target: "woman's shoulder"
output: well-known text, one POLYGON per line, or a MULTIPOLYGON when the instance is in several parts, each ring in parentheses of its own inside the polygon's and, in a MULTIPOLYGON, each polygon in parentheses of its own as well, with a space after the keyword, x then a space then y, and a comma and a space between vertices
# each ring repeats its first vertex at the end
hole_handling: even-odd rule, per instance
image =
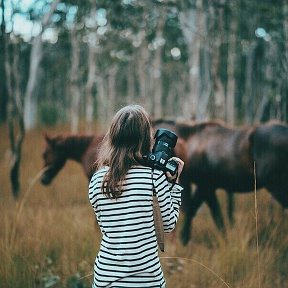
POLYGON ((159 170, 155 168, 151 168, 150 166, 136 165, 134 166, 133 166, 129 169, 129 173, 147 173, 159 176, 164 173, 162 172, 164 171, 159 170))
POLYGON ((151 171, 151 168, 146 166, 138 165, 134 165, 130 167, 128 171, 128 174, 139 173, 149 173, 150 175, 151 171))
POLYGON ((91 182, 98 178, 102 178, 109 169, 109 167, 107 166, 105 166, 95 171, 91 178, 90 182, 91 180, 91 182))

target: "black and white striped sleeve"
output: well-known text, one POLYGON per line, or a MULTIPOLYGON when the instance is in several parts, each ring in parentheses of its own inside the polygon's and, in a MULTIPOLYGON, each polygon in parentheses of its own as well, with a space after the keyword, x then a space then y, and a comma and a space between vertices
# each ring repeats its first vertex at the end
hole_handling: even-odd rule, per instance
POLYGON ((180 208, 181 202, 181 192, 184 188, 178 184, 173 185, 167 180, 166 176, 162 171, 154 170, 154 185, 159 204, 163 221, 164 231, 167 232, 171 232, 175 228, 179 215, 180 208))
POLYGON ((94 174, 91 179, 89 185, 89 192, 88 194, 89 200, 95 212, 98 223, 100 226, 101 229, 101 212, 99 208, 97 200, 97 197, 101 192, 102 194, 101 190, 103 177, 106 171, 103 168, 95 173, 94 174))

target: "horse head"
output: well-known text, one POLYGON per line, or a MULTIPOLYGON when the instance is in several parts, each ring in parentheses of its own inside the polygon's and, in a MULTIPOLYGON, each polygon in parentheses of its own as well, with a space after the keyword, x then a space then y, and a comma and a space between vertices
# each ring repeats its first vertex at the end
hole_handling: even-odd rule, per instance
POLYGON ((42 157, 44 161, 44 168, 43 166, 44 171, 41 177, 41 183, 44 185, 49 185, 53 179, 58 173, 64 165, 66 161, 65 152, 61 146, 61 138, 59 137, 51 138, 47 135, 45 135, 46 146, 42 154, 42 157))

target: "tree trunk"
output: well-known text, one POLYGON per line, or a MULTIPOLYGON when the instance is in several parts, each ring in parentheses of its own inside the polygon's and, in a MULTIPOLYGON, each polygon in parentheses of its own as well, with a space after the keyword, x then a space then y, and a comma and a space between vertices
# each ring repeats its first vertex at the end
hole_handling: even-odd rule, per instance
POLYGON ((211 43, 212 47, 211 48, 211 75, 213 88, 212 90, 214 94, 214 98, 213 117, 225 120, 225 93, 223 84, 221 78, 220 79, 221 59, 220 46, 224 41, 223 37, 224 33, 224 19, 223 15, 224 13, 223 8, 217 8, 217 11, 213 7, 212 19, 216 19, 214 28, 212 30, 217 31, 212 39, 213 39, 213 43, 211 43))
POLYGON ((236 29, 237 27, 236 18, 232 16, 232 18, 230 22, 229 41, 228 55, 227 66, 227 77, 228 75, 227 83, 227 87, 226 108, 226 119, 229 124, 234 125, 235 117, 235 72, 236 50, 236 29))
POLYGON ((245 111, 245 115, 244 120, 247 123, 252 123, 253 121, 253 107, 252 102, 253 94, 252 96, 253 79, 252 75, 253 69, 253 62, 254 58, 255 50, 257 44, 256 42, 252 42, 252 43, 247 54, 245 80, 245 90, 243 98, 244 103, 243 107, 245 111))
POLYGON ((38 80, 38 76, 39 72, 38 73, 40 63, 42 59, 43 51, 42 35, 46 28, 49 24, 54 12, 55 11, 60 0, 54 0, 51 5, 49 11, 44 16, 41 22, 42 26, 41 32, 33 39, 31 52, 30 57, 30 62, 28 82, 27 85, 24 98, 24 121, 26 130, 34 128, 36 124, 37 114, 37 106, 35 97, 34 93, 36 85, 38 80))
MULTIPOLYGON (((86 121, 86 130, 88 133, 92 132, 92 126, 94 110, 93 91, 96 79, 96 55, 98 44, 98 38, 96 29, 93 29, 91 33, 91 37, 93 37, 93 42, 91 39, 88 43, 88 72, 86 85, 85 87, 86 101, 85 106, 86 104, 86 111, 85 115, 86 121)), ((96 8, 95 3, 94 1, 90 1, 92 6, 91 8, 90 15, 91 19, 96 19, 96 8)))
POLYGON ((275 44, 271 43, 266 45, 267 46, 265 50, 264 65, 263 70, 264 80, 264 84, 261 88, 262 92, 261 94, 262 96, 256 108, 256 112, 254 114, 253 122, 256 123, 260 122, 263 118, 266 107, 269 102, 269 101, 276 94, 276 100, 277 98, 277 94, 276 89, 273 89, 272 84, 273 79, 273 75, 277 75, 276 74, 273 68, 275 67, 271 62, 273 58, 275 59, 277 54, 277 50, 275 46, 275 44))
MULTIPOLYGON (((152 84, 153 89, 153 93, 152 93, 154 101, 153 109, 152 114, 155 118, 161 118, 163 113, 162 93, 162 73, 161 69, 162 65, 162 49, 163 45, 159 45, 159 47, 157 47, 153 61, 152 67, 153 71, 152 76, 153 86, 152 84)), ((163 29, 165 21, 164 16, 165 15, 160 15, 160 17, 157 28, 156 35, 156 40, 159 40, 158 41, 163 38, 163 29)))
POLYGON ((0 30, 1 28, 0 43, 0 53, 3 55, 0 55, 0 73, 1 77, 0 90, 1 97, 0 98, 0 122, 4 122, 5 121, 7 116, 6 113, 6 109, 8 97, 7 86, 6 80, 5 63, 6 60, 5 55, 6 57, 5 50, 6 33, 5 14, 5 5, 4 0, 1 1, 2 18, 1 25, 0 30))
POLYGON ((98 72, 96 73, 97 93, 97 102, 96 100, 97 106, 97 118, 99 122, 102 126, 107 126, 106 120, 106 114, 105 112, 107 108, 107 95, 105 87, 105 79, 102 74, 103 73, 98 72))
POLYGON ((135 63, 135 59, 134 59, 129 62, 128 67, 127 85, 127 96, 126 101, 128 104, 133 103, 134 100, 136 95, 135 94, 135 68, 134 70, 135 63))
POLYGON ((187 119, 195 118, 198 105, 199 101, 199 97, 200 61, 200 40, 201 32, 199 32, 199 22, 200 18, 199 13, 199 7, 202 7, 202 0, 196 0, 196 8, 189 8, 184 11, 180 12, 180 23, 182 32, 187 44, 189 56, 188 64, 189 66, 189 92, 183 104, 183 117, 187 119))
POLYGON ((288 75, 288 0, 284 0, 283 7, 283 15, 284 13, 283 21, 284 41, 285 44, 284 49, 284 60, 282 60, 283 65, 284 69, 283 68, 284 80, 286 76, 286 78, 287 79, 283 81, 283 91, 284 97, 282 105, 283 113, 282 119, 287 122, 288 120, 288 99, 287 101, 288 95, 288 85, 287 81, 288 75))
MULTIPOLYGON (((137 60, 137 68, 138 74, 137 72, 138 77, 140 98, 140 102, 144 105, 146 104, 148 95, 147 90, 148 90, 147 69, 147 64, 149 55, 148 54, 148 49, 147 44, 145 40, 144 39, 142 44, 139 48, 137 52, 138 55, 137 60)), ((146 109, 150 112, 151 112, 147 105, 146 109)))
POLYGON ((38 75, 39 65, 41 61, 42 57, 42 51, 43 47, 42 43, 41 34, 34 38, 31 51, 30 59, 29 76, 24 98, 24 121, 26 130, 34 128, 36 124, 37 115, 37 108, 36 99, 34 96, 34 91, 38 79, 38 75))
POLYGON ((92 126, 94 110, 93 91, 96 75, 96 50, 94 46, 90 43, 89 42, 88 49, 88 73, 86 85, 85 89, 86 91, 86 125, 87 125, 86 129, 87 133, 92 131, 92 126))
POLYGON ((71 69, 71 76, 70 74, 71 80, 70 88, 71 96, 71 133, 77 133, 79 128, 80 98, 79 79, 78 75, 79 71, 80 57, 79 40, 77 36, 76 28, 74 27, 71 32, 71 45, 72 49, 71 62, 72 60, 71 69))
MULTIPOLYGON (((210 117, 208 111, 208 105, 212 90, 211 75, 211 66, 210 62, 211 55, 207 44, 205 38, 201 38, 202 56, 202 71, 201 76, 202 74, 201 81, 201 93, 199 99, 198 107, 196 113, 196 121, 202 121, 210 117)), ((202 35, 210 35, 209 31, 211 30, 207 26, 207 16, 205 12, 201 9, 198 16, 199 18, 199 23, 202 28, 202 35)))
POLYGON ((19 69, 19 54, 20 52, 16 49, 16 45, 12 46, 8 48, 8 41, 5 41, 5 54, 6 56, 5 61, 5 65, 8 93, 7 117, 8 123, 8 128, 10 144, 11 156, 10 169, 10 179, 12 191, 14 198, 18 197, 20 189, 20 184, 19 177, 21 157, 22 144, 24 139, 25 134, 23 114, 23 107, 21 99, 19 69), (12 57, 10 57, 9 52, 11 53, 12 50, 12 57), (12 63, 13 64, 9 63, 11 58, 12 63))
POLYGON ((176 103, 175 98, 176 91, 175 87, 176 85, 176 81, 172 84, 174 85, 170 85, 170 83, 168 83, 166 101, 166 105, 165 110, 167 114, 168 114, 171 118, 174 113, 174 111, 173 109, 176 103))
POLYGON ((109 123, 113 116, 115 111, 116 101, 116 92, 115 90, 116 86, 116 82, 117 66, 114 66, 109 69, 108 80, 108 98, 107 115, 109 123))

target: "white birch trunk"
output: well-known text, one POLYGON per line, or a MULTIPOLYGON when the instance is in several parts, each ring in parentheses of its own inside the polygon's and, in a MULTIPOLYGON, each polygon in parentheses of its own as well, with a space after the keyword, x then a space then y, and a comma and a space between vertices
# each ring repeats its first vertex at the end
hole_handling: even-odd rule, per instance
MULTIPOLYGON (((263 117, 264 112, 267 104, 268 104, 269 100, 269 98, 275 96, 277 93, 275 88, 273 89, 271 85, 272 81, 273 81, 274 69, 274 65, 270 65, 273 58, 277 55, 277 48, 274 43, 269 43, 266 48, 265 51, 264 65, 263 69, 264 69, 263 73, 265 78, 265 83, 262 88, 261 98, 255 109, 256 110, 253 119, 253 123, 259 123, 263 117)), ((277 103, 275 103, 276 105, 275 106, 277 107, 277 103)))
MULTIPOLYGON (((92 126, 94 111, 93 90, 96 80, 96 59, 98 43, 98 37, 97 33, 96 28, 92 29, 90 37, 91 36, 92 37, 88 43, 88 72, 87 79, 85 87, 85 94, 86 98, 85 109, 86 131, 86 132, 91 133, 92 131, 92 126)), ((95 1, 91 0, 90 1, 91 5, 92 5, 91 9, 90 14, 91 19, 96 19, 96 5, 95 1)))
MULTIPOLYGON (((208 47, 207 46, 203 37, 201 40, 203 53, 202 51, 203 63, 203 70, 201 82, 201 92, 198 102, 199 100, 198 108, 196 112, 196 120, 199 121, 203 121, 209 118, 208 111, 208 105, 212 90, 212 86, 210 72, 211 74, 210 58, 211 58, 208 47)), ((199 13, 199 23, 201 28, 202 26, 203 35, 209 35, 209 30, 207 26, 207 18, 206 14, 202 9, 199 13)))
POLYGON ((38 72, 40 63, 42 59, 43 49, 42 39, 42 35, 46 28, 49 24, 52 16, 57 7, 60 0, 54 0, 51 5, 49 11, 44 16, 41 22, 42 26, 41 32, 33 39, 31 53, 30 57, 29 76, 24 98, 24 121, 26 130, 34 128, 36 124, 37 116, 37 100, 35 97, 34 93, 37 81, 38 81, 38 72))
POLYGON ((214 8, 212 17, 217 19, 217 20, 213 29, 215 31, 217 31, 216 35, 214 36, 211 51, 211 62, 212 60, 211 69, 211 77, 213 82, 214 104, 214 117, 225 120, 225 92, 224 87, 222 81, 220 77, 220 56, 221 58, 220 51, 220 44, 224 42, 223 35, 224 35, 223 22, 223 16, 224 12, 222 7, 221 9, 218 9, 218 16, 215 12, 214 8))
POLYGON ((189 56, 188 65, 189 63, 189 91, 183 104, 183 117, 187 119, 195 118, 197 109, 198 109, 199 95, 200 63, 199 59, 200 55, 200 38, 201 32, 199 32, 199 6, 202 7, 202 0, 196 0, 196 9, 191 8, 184 11, 180 13, 180 23, 182 32, 187 44, 189 56))
POLYGON ((246 75, 245 82, 245 92, 243 98, 243 107, 245 111, 245 116, 244 118, 246 123, 252 123, 253 121, 253 113, 252 92, 253 83, 252 82, 253 62, 255 51, 256 46, 257 46, 256 42, 252 42, 250 46, 249 51, 247 55, 246 66, 246 70, 245 77, 246 75))
MULTIPOLYGON (((160 118, 163 116, 162 89, 162 49, 163 45, 159 45, 159 47, 157 47, 153 61, 152 67, 153 71, 152 75, 153 87, 154 102, 152 115, 156 118, 160 118)), ((165 19, 164 19, 163 15, 161 15, 159 21, 159 22, 156 33, 156 39, 158 39, 158 41, 163 38, 163 28, 165 19)))
POLYGON ((227 88, 226 109, 226 119, 229 124, 234 125, 235 117, 235 72, 236 50, 236 19, 232 18, 230 26, 229 39, 229 44, 227 70, 228 77, 227 84, 227 88))
POLYGON ((29 130, 35 127, 37 119, 37 100, 35 96, 34 98, 34 93, 36 85, 38 78, 38 72, 40 63, 42 59, 43 50, 42 38, 41 40, 41 34, 34 38, 31 51, 30 59, 29 74, 28 81, 25 93, 24 100, 24 121, 26 130, 29 130))

